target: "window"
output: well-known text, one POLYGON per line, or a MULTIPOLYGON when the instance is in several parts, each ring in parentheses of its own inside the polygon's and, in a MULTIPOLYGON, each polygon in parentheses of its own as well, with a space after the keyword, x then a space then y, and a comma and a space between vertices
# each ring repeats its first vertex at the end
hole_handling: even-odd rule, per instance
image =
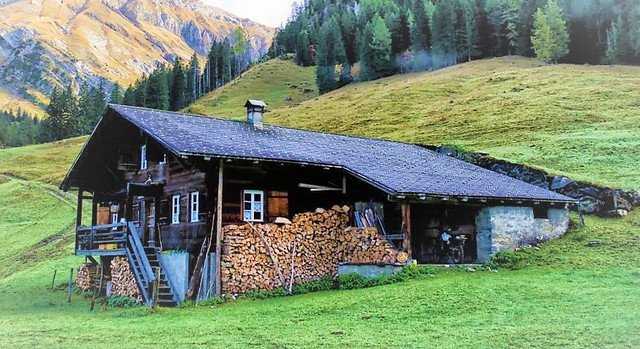
POLYGON ((548 211, 546 207, 542 207, 536 206, 538 207, 533 207, 534 219, 548 219, 548 211))
POLYGON ((115 224, 119 223, 118 222, 118 214, 119 213, 116 212, 112 213, 112 215, 111 220, 113 225, 114 225, 113 229, 115 230, 116 229, 115 224))
POLYGON ((249 222, 262 222, 264 218, 264 195, 263 191, 255 190, 244 190, 243 193, 243 220, 249 222))
POLYGON ((190 221, 193 222, 198 222, 199 220, 199 191, 195 191, 190 193, 190 221))
POLYGON ((172 196, 172 224, 176 224, 180 223, 180 195, 178 194, 172 196))
POLYGON ((146 170, 148 165, 147 160, 147 152, 146 145, 142 145, 141 148, 141 160, 140 169, 142 170, 146 170))

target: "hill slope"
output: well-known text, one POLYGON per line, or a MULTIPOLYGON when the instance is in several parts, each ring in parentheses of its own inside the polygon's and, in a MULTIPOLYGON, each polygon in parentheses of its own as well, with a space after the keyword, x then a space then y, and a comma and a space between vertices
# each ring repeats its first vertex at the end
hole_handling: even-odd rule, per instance
MULTIPOLYGON (((513 57, 476 61, 437 71, 396 76, 371 82, 353 84, 290 108, 276 109, 265 117, 269 124, 427 144, 447 144, 461 146, 468 150, 487 152, 494 156, 544 169, 552 173, 569 175, 573 178, 610 186, 640 189, 640 178, 637 174, 637 166, 640 162, 640 115, 640 67, 559 65, 541 66, 534 60, 513 57)), ((259 91, 251 91, 251 95, 240 90, 241 98, 260 98, 259 91)), ((210 115, 227 116, 205 106, 201 110, 210 115)), ((233 102, 237 110, 233 115, 243 115, 241 104, 233 102)))
POLYGON ((195 51, 202 55, 207 54, 213 39, 226 37, 237 26, 243 26, 251 40, 253 59, 265 53, 273 36, 273 29, 235 16, 222 10, 205 5, 198 0, 26 0, 0 1, 0 69, 0 84, 12 97, 13 103, 0 103, 0 107, 9 107, 29 101, 35 104, 45 104, 41 94, 49 95, 55 83, 65 85, 75 81, 86 81, 95 86, 101 77, 128 85, 144 73, 148 73, 159 63, 173 62, 176 55, 188 60, 195 51))
POLYGON ((185 112, 236 119, 245 118, 245 112, 242 108, 247 99, 262 99, 268 104, 268 110, 292 107, 304 101, 318 96, 318 91, 315 81, 315 67, 301 67, 289 60, 273 59, 254 67, 232 82, 204 96, 185 108, 185 112))

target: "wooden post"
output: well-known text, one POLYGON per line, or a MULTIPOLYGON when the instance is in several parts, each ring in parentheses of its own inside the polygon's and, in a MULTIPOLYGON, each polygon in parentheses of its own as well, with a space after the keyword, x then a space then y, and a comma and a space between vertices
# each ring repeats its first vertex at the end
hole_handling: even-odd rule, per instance
POLYGON ((220 269, 221 265, 222 239, 222 210, 223 186, 223 182, 224 160, 220 159, 219 163, 218 184, 217 193, 216 222, 216 259, 215 282, 215 295, 219 297, 221 296, 221 273, 220 269))
POLYGON ((98 204, 95 200, 95 198, 93 198, 92 201, 92 221, 91 225, 94 226, 98 225, 97 224, 97 212, 98 204))
POLYGON ((83 191, 80 187, 78 191, 77 212, 76 223, 76 227, 80 226, 82 222, 82 216, 83 196, 83 191))
POLYGON ((52 290, 54 289, 54 285, 57 273, 57 268, 55 271, 54 269, 54 274, 52 280, 50 289, 52 290))
POLYGON ((410 207, 410 203, 402 203, 402 213, 403 225, 406 231, 403 242, 403 247, 405 248, 408 255, 408 263, 412 259, 411 240, 411 230, 410 207))
POLYGON ((71 268, 70 272, 70 276, 68 286, 68 303, 71 303, 71 293, 73 278, 73 272, 74 268, 71 268))

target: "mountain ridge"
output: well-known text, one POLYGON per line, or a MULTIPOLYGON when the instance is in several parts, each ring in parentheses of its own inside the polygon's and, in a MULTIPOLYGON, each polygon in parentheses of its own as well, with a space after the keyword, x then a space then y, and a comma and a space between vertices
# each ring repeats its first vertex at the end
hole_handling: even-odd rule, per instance
POLYGON ((76 87, 84 81, 95 87, 102 79, 126 85, 130 84, 142 75, 151 71, 159 64, 171 63, 177 56, 187 61, 195 50, 199 55, 206 55, 213 41, 227 38, 231 31, 239 25, 244 29, 251 42, 250 59, 256 59, 267 51, 275 29, 230 14, 223 10, 209 6, 197 0, 57 0, 0 0, 0 49, 0 86, 10 98, 4 98, 0 102, 0 109, 12 109, 19 105, 32 104, 42 108, 47 104, 42 95, 49 95, 55 85, 72 85, 76 87))

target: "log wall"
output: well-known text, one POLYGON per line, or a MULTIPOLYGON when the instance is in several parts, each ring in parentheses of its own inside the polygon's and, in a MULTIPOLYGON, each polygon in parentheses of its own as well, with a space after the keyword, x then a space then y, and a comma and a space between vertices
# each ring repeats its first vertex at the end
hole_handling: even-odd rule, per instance
POLYGON ((253 290, 268 290, 283 286, 283 279, 288 286, 291 276, 292 254, 295 244, 295 254, 293 258, 294 283, 304 283, 320 279, 325 276, 336 277, 339 262, 376 264, 383 263, 390 264, 406 258, 406 254, 400 253, 381 235, 374 228, 366 229, 349 227, 348 209, 335 206, 330 210, 317 213, 304 213, 295 215, 291 224, 256 224, 230 225, 223 228, 223 245, 221 269, 222 293, 243 293, 253 290))

